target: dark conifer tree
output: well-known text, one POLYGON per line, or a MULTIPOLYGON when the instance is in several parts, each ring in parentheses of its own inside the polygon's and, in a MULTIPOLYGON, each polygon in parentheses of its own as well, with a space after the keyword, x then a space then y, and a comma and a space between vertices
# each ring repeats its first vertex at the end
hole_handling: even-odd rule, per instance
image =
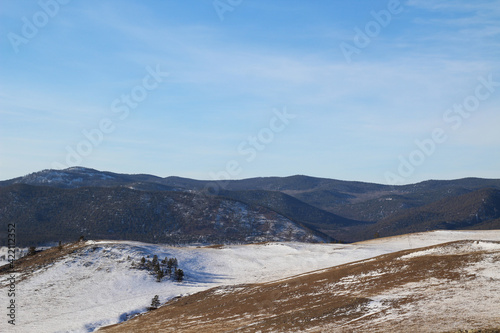
POLYGON ((156 276, 157 282, 161 282, 162 278, 164 277, 164 273, 163 270, 160 269, 156 272, 156 276))
POLYGON ((182 269, 176 269, 174 275, 174 279, 179 282, 182 282, 184 278, 184 273, 182 269))
POLYGON ((152 300, 151 304, 151 308, 157 309, 160 305, 159 296, 157 295, 155 295, 152 300))
POLYGON ((167 268, 172 269, 173 265, 174 267, 173 263, 173 261, 174 263, 173 258, 169 258, 171 259, 168 259, 167 266, 167 268))
POLYGON ((36 252, 36 247, 34 246, 30 246, 28 251, 28 255, 31 256, 35 254, 36 252))

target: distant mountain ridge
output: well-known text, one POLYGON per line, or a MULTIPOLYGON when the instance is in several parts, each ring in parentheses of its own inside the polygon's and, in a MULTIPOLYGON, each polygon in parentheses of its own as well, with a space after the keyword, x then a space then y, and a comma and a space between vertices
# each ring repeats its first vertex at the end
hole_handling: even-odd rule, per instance
MULTIPOLYGON (((304 232, 302 236, 313 235, 323 241, 339 240, 348 242, 372 238, 376 235, 386 236, 418 231, 448 228, 496 228, 500 217, 495 213, 484 215, 483 211, 500 211, 499 200, 494 200, 486 207, 480 200, 497 197, 500 186, 500 179, 467 178, 454 180, 430 180, 415 184, 398 186, 310 177, 301 175, 286 177, 264 177, 223 181, 197 180, 173 176, 164 178, 145 174, 132 175, 101 171, 80 167, 74 167, 63 170, 45 170, 20 177, 0 182, 1 210, 0 220, 3 224, 13 219, 22 225, 40 225, 49 221, 54 225, 70 226, 85 217, 92 226, 101 223, 115 225, 113 234, 91 229, 101 237, 121 238, 126 236, 116 223, 118 218, 131 222, 131 217, 120 213, 137 204, 145 194, 155 197, 172 198, 184 195, 190 209, 201 208, 200 204, 213 207, 197 214, 197 228, 204 229, 213 222, 214 201, 244 204, 255 220, 260 210, 276 215, 270 220, 289 221, 304 232), (66 195, 79 199, 81 207, 97 207, 108 215, 89 215, 77 205, 68 202, 66 195), (128 194, 126 202, 118 203, 112 200, 104 200, 102 194, 111 191, 128 194), (13 193, 19 192, 21 188, 31 194, 14 200, 13 193), (460 219, 454 219, 454 210, 460 211, 460 219), (22 207, 29 207, 30 216, 26 215, 22 207), (467 217, 476 215, 482 217, 475 220, 467 217), (70 214, 68 206, 79 214, 70 214), (46 198, 59 201, 58 206, 46 198), (195 202, 196 197, 204 200, 195 202), (38 186, 46 190, 37 190, 38 186)), ((215 229, 205 234, 204 242, 250 242, 266 239, 258 236, 259 231, 240 228, 241 216, 229 212, 231 223, 238 232, 238 237, 224 232, 208 237, 215 229)), ((193 242, 199 236, 195 228, 185 228, 191 221, 189 217, 177 215, 180 224, 168 227, 180 234, 176 241, 193 242)), ((146 204, 138 208, 141 212, 142 223, 152 226, 151 235, 164 231, 159 223, 163 215, 156 215, 150 211, 156 209, 146 204)), ((142 241, 153 241, 135 231, 125 239, 135 238, 142 241)), ((176 242, 171 238, 159 237, 158 242, 176 242)), ((41 242, 41 236, 27 236, 30 240, 41 242)), ((91 235, 90 230, 80 227, 81 232, 91 235)), ((169 207, 165 212, 174 214, 169 207)))
POLYGON ((452 180, 430 180, 408 185, 387 185, 355 181, 348 181, 297 175, 285 177, 261 177, 238 180, 198 180, 173 176, 163 178, 157 176, 145 174, 122 174, 82 167, 73 167, 62 170, 54 170, 50 169, 44 170, 8 180, 0 181, 0 186, 4 186, 18 183, 66 188, 97 186, 103 187, 124 186, 136 183, 153 183, 180 189, 202 189, 210 184, 217 183, 222 190, 259 190, 289 192, 331 191, 342 196, 348 193, 364 193, 382 191, 396 191, 410 193, 435 191, 454 188, 465 188, 472 190, 489 187, 500 189, 500 179, 467 178, 452 180))
MULTIPOLYGON (((23 246, 61 241, 70 241, 78 239, 82 234, 85 238, 148 241, 154 243, 183 244, 197 244, 250 243, 268 241, 286 241, 323 242, 331 240, 328 236, 309 229, 269 209, 219 197, 197 196, 193 193, 168 191, 150 192, 117 187, 111 188, 86 187, 71 189, 66 189, 19 184, 0 188, 1 226, 15 222, 17 245, 23 246)), ((6 228, 0 231, 1 239, 7 239, 6 228)))
POLYGON ((401 213, 382 220, 377 223, 376 228, 368 228, 368 232, 372 231, 382 233, 385 235, 395 235, 405 233, 426 231, 434 229, 448 229, 448 230, 472 228, 488 221, 492 222, 496 220, 496 225, 491 226, 500 229, 500 190, 489 188, 478 190, 454 197, 450 197, 419 207, 409 209, 401 213))

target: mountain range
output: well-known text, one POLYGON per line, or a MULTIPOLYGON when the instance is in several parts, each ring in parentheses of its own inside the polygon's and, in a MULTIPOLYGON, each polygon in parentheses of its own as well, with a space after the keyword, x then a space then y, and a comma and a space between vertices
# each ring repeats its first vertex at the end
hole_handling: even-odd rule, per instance
POLYGON ((154 243, 183 244, 206 244, 251 243, 267 241, 352 242, 378 237, 439 229, 500 229, 500 179, 467 178, 454 180, 431 180, 415 184, 398 186, 310 177, 299 175, 287 177, 264 177, 239 180, 206 181, 177 177, 160 177, 143 174, 132 175, 106 172, 80 167, 74 167, 63 170, 46 170, 0 182, 0 234, 6 238, 7 223, 16 223, 17 244, 22 246, 47 244, 51 242, 75 240, 81 236, 94 239, 136 240, 154 243))

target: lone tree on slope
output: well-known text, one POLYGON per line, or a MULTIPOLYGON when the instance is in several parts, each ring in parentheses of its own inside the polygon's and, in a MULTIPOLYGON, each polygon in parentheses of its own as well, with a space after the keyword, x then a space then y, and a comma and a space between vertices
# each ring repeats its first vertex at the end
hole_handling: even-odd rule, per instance
POLYGON ((151 304, 151 308, 155 309, 159 307, 160 305, 159 296, 157 295, 155 295, 152 300, 151 304))
POLYGON ((28 256, 32 256, 32 255, 36 254, 36 247, 34 246, 30 246, 28 252, 28 256))

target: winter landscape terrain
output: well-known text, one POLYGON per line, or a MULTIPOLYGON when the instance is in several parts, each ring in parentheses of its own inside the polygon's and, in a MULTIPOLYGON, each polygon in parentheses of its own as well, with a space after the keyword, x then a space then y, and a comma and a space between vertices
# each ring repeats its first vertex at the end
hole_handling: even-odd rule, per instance
MULTIPOLYGON (((106 332, 174 332, 273 331, 350 332, 354 331, 447 332, 460 329, 500 327, 500 231, 437 231, 404 235, 350 244, 315 244, 288 242, 202 247, 178 247, 129 241, 86 241, 65 244, 61 250, 56 247, 19 259, 15 267, 17 316, 15 328, 1 321, 1 332, 92 332, 100 328, 106 332), (159 282, 147 271, 133 268, 142 258, 156 255, 160 258, 175 256, 186 275, 183 282, 167 280, 159 282), (165 306, 127 321, 131 316, 147 311, 155 294, 165 306), (102 327, 126 321, 121 325, 107 328, 102 327)), ((0 277, 2 305, 8 302, 6 290, 11 272, 3 265, 0 277)))
POLYGON ((500 333, 500 0, 245 0, 93 0, 0 0, 0 245, 0 333, 220 333, 500 333))
POLYGON ((72 242, 82 235, 89 239, 130 240, 174 245, 255 243, 264 241, 351 242, 410 233, 441 229, 451 230, 472 229, 500 229, 500 179, 468 178, 444 181, 427 181, 415 184, 396 186, 301 176, 256 178, 226 181, 205 181, 176 177, 163 178, 144 174, 135 175, 121 174, 78 167, 62 170, 46 170, 0 182, 0 237, 6 237, 7 224, 16 223, 17 245, 25 247, 34 245, 41 246, 59 241, 72 242))
POLYGON ((461 329, 500 329, 500 180, 472 178, 394 186, 300 176, 257 178, 219 182, 147 175, 128 175, 77 167, 62 170, 47 170, 0 182, 0 237, 16 241, 16 261, 10 267, 8 247, 0 247, 0 302, 5 305, 15 303, 15 325, 7 320, 1 321, 0 332, 222 332, 231 331, 254 332, 454 332, 461 329), (151 302, 158 294, 158 305, 151 302))

